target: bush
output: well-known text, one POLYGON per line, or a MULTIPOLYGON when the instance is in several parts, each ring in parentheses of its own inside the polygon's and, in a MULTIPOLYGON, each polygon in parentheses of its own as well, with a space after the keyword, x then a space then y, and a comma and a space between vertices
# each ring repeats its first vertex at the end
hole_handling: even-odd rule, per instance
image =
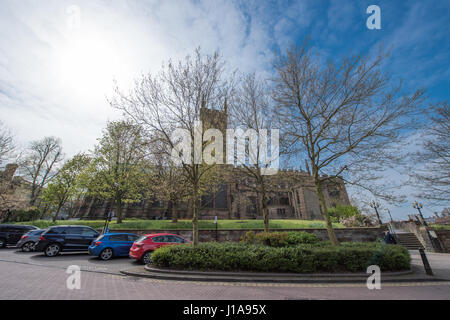
POLYGON ((10 214, 11 215, 7 216, 4 222, 18 222, 33 221, 39 218, 41 214, 40 210, 38 209, 34 209, 26 210, 21 209, 17 210, 13 210, 10 214))
POLYGON ((356 216, 359 216, 360 214, 357 208, 353 206, 336 205, 338 206, 334 207, 328 208, 328 213, 332 222, 338 222, 343 218, 348 218, 356 216))
POLYGON ((284 247, 296 245, 301 244, 313 244, 319 241, 318 237, 314 234, 306 232, 268 232, 254 233, 253 231, 249 231, 241 240, 241 242, 249 244, 260 244, 267 245, 273 247, 284 247))
POLYGON ((155 251, 152 256, 152 261, 157 267, 193 270, 251 271, 262 272, 288 272, 305 273, 328 272, 365 272, 369 265, 377 265, 384 271, 406 270, 410 268, 410 257, 408 251, 402 246, 372 243, 368 244, 364 243, 346 244, 336 247, 332 246, 327 243, 321 242, 318 246, 310 244, 282 247, 274 247, 244 243, 202 243, 195 247, 191 245, 184 245, 164 247, 155 251))

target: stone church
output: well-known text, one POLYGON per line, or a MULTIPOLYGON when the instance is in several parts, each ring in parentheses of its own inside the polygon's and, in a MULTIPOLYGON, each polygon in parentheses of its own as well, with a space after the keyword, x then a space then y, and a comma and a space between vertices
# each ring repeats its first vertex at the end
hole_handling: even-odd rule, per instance
MULTIPOLYGON (((323 220, 318 198, 314 188, 314 183, 310 173, 303 171, 280 170, 278 174, 281 182, 276 188, 270 191, 270 199, 268 205, 270 219, 296 219, 323 220), (287 182, 283 184, 284 177, 287 182)), ((202 198, 200 214, 201 219, 212 219, 216 216, 220 219, 262 219, 261 202, 254 191, 243 183, 223 183, 216 192, 202 198)), ((131 217, 152 219, 170 219, 172 210, 170 203, 153 199, 153 201, 144 201, 126 206, 123 211, 124 217, 131 218, 131 217)), ((345 185, 341 179, 337 178, 329 181, 324 186, 324 196, 328 207, 334 207, 338 205, 350 205, 345 185)), ((109 211, 114 210, 112 203, 94 199, 86 199, 78 211, 77 217, 92 219, 105 217, 109 211)), ((228 124, 226 106, 224 111, 207 109, 201 109, 201 118, 204 128, 216 128, 222 131, 224 136, 228 124)), ((180 219, 188 219, 192 217, 188 204, 179 204, 177 212, 180 219)), ((231 167, 225 170, 235 170, 231 167)))

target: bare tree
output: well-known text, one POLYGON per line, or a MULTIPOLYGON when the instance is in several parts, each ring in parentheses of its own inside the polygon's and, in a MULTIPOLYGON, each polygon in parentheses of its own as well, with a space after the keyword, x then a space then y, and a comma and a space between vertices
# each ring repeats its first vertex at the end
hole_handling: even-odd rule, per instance
POLYGON ((410 173, 415 183, 422 187, 422 193, 418 195, 435 203, 439 203, 448 204, 450 197, 450 108, 447 102, 436 105, 431 121, 431 125, 425 129, 423 136, 423 141, 420 146, 421 149, 412 157, 412 161, 416 164, 420 164, 422 168, 411 169, 410 173))
MULTIPOLYGON (((6 161, 10 158, 14 152, 16 148, 13 137, 9 129, 0 121, 0 170, 4 166, 6 161)), ((0 212, 9 210, 13 207, 13 203, 11 203, 11 199, 8 198, 8 194, 10 191, 10 186, 11 182, 7 177, 3 177, 0 171, 0 212)))
POLYGON ((239 158, 237 151, 234 155, 235 170, 230 171, 229 176, 234 183, 238 182, 243 184, 257 194, 264 222, 264 226, 265 232, 269 232, 269 223, 268 202, 273 190, 281 183, 281 177, 278 173, 279 161, 279 140, 277 135, 275 143, 272 138, 270 145, 268 142, 268 133, 271 128, 272 124, 270 100, 266 83, 258 79, 255 74, 245 75, 242 81, 241 85, 229 107, 231 122, 235 127, 235 129, 240 129, 243 134, 233 137, 234 141, 229 141, 226 143, 236 145, 236 150, 240 147, 242 148, 244 157, 239 158), (268 154, 269 148, 274 151, 269 158, 268 154), (276 169, 272 165, 277 162, 276 169))
POLYGON ((14 142, 13 136, 9 129, 0 121, 0 168, 3 167, 5 161, 11 157, 16 148, 16 146, 14 142))
MULTIPOLYGON (((401 95, 400 86, 392 86, 389 75, 383 72, 381 67, 386 55, 379 55, 373 58, 358 55, 345 57, 339 61, 328 61, 324 63, 317 57, 312 54, 306 41, 302 46, 288 49, 285 54, 278 56, 274 65, 276 72, 274 80, 274 99, 277 105, 277 112, 284 125, 284 135, 289 139, 292 146, 291 151, 298 157, 307 159, 313 177, 323 216, 326 222, 329 238, 335 246, 339 244, 334 232, 327 210, 322 184, 328 180, 344 177, 349 184, 353 173, 357 175, 363 170, 371 172, 374 166, 378 166, 393 160, 392 146, 400 140, 402 130, 409 130, 418 106, 423 100, 423 94, 420 90, 409 96, 401 95)), ((365 184, 361 179, 356 183, 369 189, 371 184, 365 184)))
POLYGON ((123 94, 116 87, 116 96, 110 102, 113 107, 123 111, 129 117, 142 126, 152 136, 156 136, 172 150, 178 150, 180 137, 174 134, 178 128, 187 132, 192 152, 186 152, 183 156, 191 161, 182 161, 181 166, 190 191, 190 200, 193 228, 193 242, 195 246, 198 242, 198 232, 199 204, 201 195, 209 191, 206 186, 215 180, 215 165, 197 161, 209 143, 205 136, 206 126, 200 127, 198 126, 203 110, 214 109, 224 105, 225 98, 229 92, 229 83, 224 80, 224 66, 218 54, 203 56, 198 48, 193 57, 188 56, 184 60, 177 63, 170 62, 156 75, 149 74, 144 76, 136 82, 135 88, 128 94, 123 94))
POLYGON ((62 151, 61 140, 54 137, 46 137, 41 140, 33 141, 28 149, 24 159, 21 163, 21 167, 24 171, 24 175, 31 181, 31 194, 30 205, 34 206, 43 189, 58 173, 58 166, 64 158, 62 151))

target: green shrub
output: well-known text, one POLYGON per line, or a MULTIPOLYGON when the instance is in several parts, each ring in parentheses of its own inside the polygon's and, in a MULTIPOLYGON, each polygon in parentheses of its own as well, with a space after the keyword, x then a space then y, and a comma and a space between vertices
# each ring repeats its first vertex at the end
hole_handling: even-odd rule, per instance
POLYGON ((19 209, 17 210, 13 210, 7 217, 4 222, 18 222, 33 221, 37 219, 38 219, 41 214, 40 210, 38 209, 33 209, 27 210, 19 209))
POLYGON ((353 206, 338 205, 335 207, 328 208, 328 213, 332 222, 339 222, 341 218, 349 218, 355 216, 359 216, 360 214, 357 208, 353 206))
POLYGON ((314 244, 318 242, 319 240, 316 234, 305 232, 289 232, 288 235, 288 242, 290 245, 305 244, 314 244))
POLYGON ((273 247, 284 247, 296 245, 301 244, 313 244, 319 241, 318 237, 314 234, 306 232, 268 232, 254 233, 253 231, 249 231, 241 240, 241 242, 249 244, 258 244, 267 245, 273 247))
POLYGON ((339 247, 332 246, 325 242, 314 244, 302 244, 294 246, 276 247, 240 242, 242 243, 202 243, 195 247, 191 245, 170 246, 156 250, 152 256, 152 260, 155 265, 162 268, 171 268, 193 270, 251 271, 262 272, 288 272, 305 273, 328 272, 365 272, 369 265, 378 265, 384 271, 406 270, 410 268, 410 257, 408 251, 402 246, 371 243, 357 243, 351 244, 345 243, 339 247))

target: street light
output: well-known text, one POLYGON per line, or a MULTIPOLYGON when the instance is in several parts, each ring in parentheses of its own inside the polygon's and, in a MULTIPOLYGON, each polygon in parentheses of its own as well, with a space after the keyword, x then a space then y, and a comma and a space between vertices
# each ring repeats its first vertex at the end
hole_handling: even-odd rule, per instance
POLYGON ((416 200, 412 205, 413 207, 414 208, 418 210, 421 218, 424 225, 424 226, 428 226, 428 225, 423 216, 421 210, 422 207, 423 209, 423 205, 422 204, 417 202, 416 200))
POLYGON ((373 201, 370 203, 370 207, 374 208, 379 222, 379 225, 382 225, 382 220, 381 222, 380 216, 378 212, 378 207, 379 209, 380 205, 378 202, 373 201))
POLYGON ((391 222, 394 222, 391 214, 389 209, 386 209, 390 217, 391 222))

